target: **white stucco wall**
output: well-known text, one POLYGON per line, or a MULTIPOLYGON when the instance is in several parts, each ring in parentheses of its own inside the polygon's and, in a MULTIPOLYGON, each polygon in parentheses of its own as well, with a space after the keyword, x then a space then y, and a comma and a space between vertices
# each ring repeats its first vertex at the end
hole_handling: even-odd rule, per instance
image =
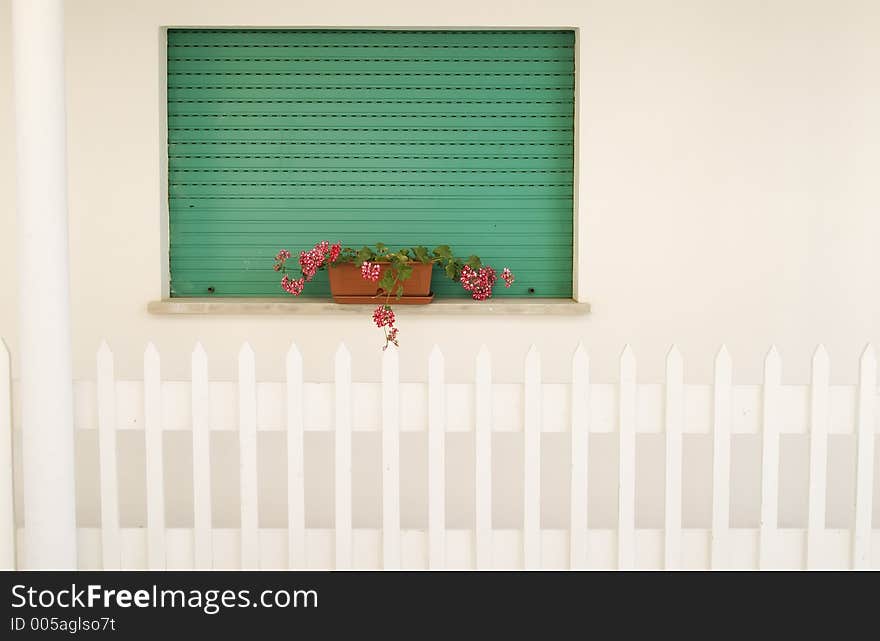
MULTIPOLYGON (((541 348, 547 381, 567 381, 571 350, 582 340, 591 353, 595 381, 613 381, 622 344, 630 342, 638 355, 641 380, 660 382, 664 354, 673 341, 683 350, 688 381, 709 382, 713 355, 723 341, 733 354, 736 382, 758 382, 763 353, 774 342, 784 356, 784 382, 806 382, 811 350, 822 341, 831 352, 834 382, 854 382, 858 355, 866 341, 880 342, 880 71, 880 4, 873 0, 448 0, 439 5, 399 0, 298 2, 283 0, 68 0, 66 21, 72 310, 75 377, 92 378, 96 345, 105 337, 115 351, 119 377, 140 377, 143 345, 150 339, 161 349, 165 376, 187 377, 192 344, 200 339, 209 351, 211 377, 232 380, 238 346, 248 339, 257 351, 259 377, 281 377, 284 350, 293 338, 300 343, 311 379, 331 380, 331 353, 342 338, 352 347, 355 380, 377 379, 381 339, 365 317, 168 317, 148 315, 145 304, 162 293, 162 39, 161 26, 577 27, 579 31, 578 279, 593 312, 583 317, 411 317, 401 314, 402 378, 422 378, 430 345, 438 342, 446 352, 450 381, 472 381, 472 359, 480 342, 490 345, 499 381, 520 381, 522 359, 531 342, 541 348)), ((9 36, 10 0, 0 0, 0 331, 17 359, 13 127, 9 36)), ((46 278, 64 277, 46 256, 46 278)))
MULTIPOLYGON (((237 344, 246 339, 255 344, 264 376, 280 374, 282 348, 297 337, 315 376, 330 379, 328 353, 340 338, 352 344, 356 379, 374 377, 378 338, 364 318, 168 318, 148 315, 144 304, 161 295, 161 70, 160 27, 169 25, 224 26, 568 26, 580 28, 579 218, 581 229, 579 280, 594 312, 581 318, 404 318, 403 377, 417 378, 433 341, 445 346, 454 378, 469 379, 472 353, 481 341, 492 346, 500 376, 515 379, 527 346, 534 341, 543 351, 548 377, 564 379, 568 355, 579 339, 589 347, 598 379, 611 379, 622 344, 633 344, 644 377, 659 380, 664 352, 673 341, 683 349, 690 379, 707 379, 713 354, 722 341, 731 348, 739 380, 758 380, 762 351, 775 342, 785 358, 785 379, 805 381, 810 352, 820 340, 831 350, 835 380, 852 381, 858 352, 868 340, 880 341, 880 182, 875 179, 880 160, 879 7, 875 1, 730 0, 550 0, 523 2, 450 0, 442 5, 386 0, 378 2, 327 1, 73 0, 67 1, 67 58, 74 363, 79 378, 92 374, 96 345, 106 336, 116 352, 120 375, 137 376, 143 343, 153 339, 165 355, 165 371, 184 375, 192 343, 201 338, 212 355, 212 374, 230 377, 237 344)), ((13 152, 5 143, 0 150, 0 297, 0 334, 16 349, 13 152)), ((0 140, 12 140, 8 0, 0 2, 0 140)), ((61 277, 47 256, 46 278, 61 277)))

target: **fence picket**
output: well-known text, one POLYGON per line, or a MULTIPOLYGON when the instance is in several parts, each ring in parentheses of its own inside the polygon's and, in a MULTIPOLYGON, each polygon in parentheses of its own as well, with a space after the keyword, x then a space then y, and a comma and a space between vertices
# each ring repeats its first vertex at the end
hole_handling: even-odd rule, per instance
POLYGON ((619 474, 618 521, 618 569, 630 569, 635 567, 635 444, 637 397, 637 374, 635 357, 631 347, 627 344, 620 358, 619 427, 619 474))
POLYGON ((192 382, 191 395, 192 410, 193 492, 194 522, 193 537, 194 565, 196 569, 213 569, 212 517, 210 463, 210 399, 207 355, 201 343, 196 343, 191 360, 191 378, 192 382))
POLYGON ((445 371, 444 358, 439 348, 435 344, 429 357, 428 410, 428 499, 429 569, 442 569, 446 567, 445 514, 445 432, 446 428, 445 405, 445 371))
POLYGON ((335 355, 335 530, 335 564, 337 569, 346 569, 351 567, 352 561, 352 493, 351 482, 352 462, 351 439, 351 360, 350 353, 345 344, 341 343, 335 355))
POLYGON ((302 356, 296 344, 292 344, 287 353, 286 362, 286 388, 288 484, 288 568, 306 569, 305 494, 303 400, 303 387, 302 356))
POLYGON ((239 351, 238 375, 239 391, 239 446, 240 468, 240 529, 241 569, 260 569, 260 556, 258 510, 257 455, 255 356, 251 347, 246 341, 239 351))
POLYGON ((827 446, 829 415, 829 382, 830 376, 828 355, 823 345, 819 345, 813 354, 810 393, 810 461, 808 523, 806 564, 808 569, 820 567, 817 559, 825 528, 827 479, 827 446))
POLYGON ((533 345, 529 350, 525 360, 524 383, 524 493, 523 556, 525 568, 536 569, 541 567, 541 482, 541 418, 542 414, 541 363, 537 348, 533 345))
POLYGON ((149 569, 166 569, 164 493, 163 440, 160 357, 155 345, 151 341, 146 348, 144 356, 144 404, 147 508, 147 559, 149 569))
POLYGON ((865 349, 860 359, 860 373, 858 387, 857 446, 856 490, 855 505, 855 521, 853 539, 853 569, 866 569, 871 567, 872 509, 872 496, 874 472, 874 438, 877 385, 877 358, 875 348, 870 343, 865 349))
POLYGON ((106 570, 117 570, 121 568, 121 554, 119 516, 117 452, 116 445, 116 397, 113 354, 106 342, 102 341, 97 354, 97 395, 99 466, 101 495, 101 532, 102 568, 106 570))
POLYGON ((589 451, 590 407, 589 358, 582 344, 579 344, 574 354, 572 362, 571 413, 571 478, 570 501, 570 568, 575 569, 585 569, 588 565, 589 550, 588 527, 588 475, 587 471, 589 451))
POLYGON ((486 346, 482 344, 476 359, 475 384, 475 419, 475 526, 476 568, 482 569, 491 567, 492 563, 492 464, 491 444, 492 436, 492 403, 491 356, 486 346))
POLYGON ((9 352, 4 341, 0 338, 0 523, 4 524, 0 528, 0 570, 14 570, 16 566, 16 529, 14 507, 13 462, 12 433, 12 405, 11 401, 12 387, 10 360, 9 352))
POLYGON ((728 566, 729 542, 730 477, 730 438, 732 418, 732 362, 726 346, 722 346, 715 358, 713 401, 713 488, 712 509, 711 568, 722 568, 728 566))
POLYGON ((398 351, 393 348, 384 351, 382 359, 382 456, 383 467, 382 482, 383 504, 382 516, 383 524, 383 565, 385 569, 398 569, 400 565, 400 461, 400 435, 399 364, 398 351))
POLYGON ((667 355, 666 366, 665 414, 666 459, 665 467, 665 515, 664 568, 669 569, 681 568, 682 475, 682 443, 684 400, 683 363, 681 354, 677 347, 673 345, 667 355))
POLYGON ((778 525, 779 450, 781 407, 781 358, 775 346, 772 346, 765 359, 762 410, 762 494, 759 551, 759 568, 768 568, 772 566, 771 551, 775 542, 778 525))

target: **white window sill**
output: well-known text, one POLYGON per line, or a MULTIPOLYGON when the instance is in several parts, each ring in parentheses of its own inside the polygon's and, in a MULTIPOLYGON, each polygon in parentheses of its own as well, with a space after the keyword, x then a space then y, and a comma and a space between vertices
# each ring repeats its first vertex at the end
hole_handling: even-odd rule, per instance
MULTIPOLYGON (((149 302, 147 306, 148 313, 160 315, 272 315, 283 314, 320 315, 337 312, 362 314, 369 309, 369 305, 338 304, 326 299, 232 298, 168 298, 149 302)), ((455 314, 474 315, 582 315, 590 312, 589 303, 566 299, 500 299, 481 302, 465 300, 438 300, 426 305, 395 305, 395 313, 407 315, 451 315, 455 314)))

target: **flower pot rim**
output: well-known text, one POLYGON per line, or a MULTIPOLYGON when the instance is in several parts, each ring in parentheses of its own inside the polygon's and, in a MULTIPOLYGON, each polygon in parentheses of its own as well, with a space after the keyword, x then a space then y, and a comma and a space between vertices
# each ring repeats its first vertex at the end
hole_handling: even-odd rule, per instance
MULTIPOLYGON (((335 267, 348 265, 360 268, 359 267, 358 263, 354 261, 348 262, 339 261, 332 263, 328 266, 335 267)), ((405 264, 412 265, 416 265, 433 266, 434 262, 433 261, 425 262, 414 260, 410 260, 405 264)), ((377 259, 378 260, 368 261, 376 264, 391 264, 391 261, 387 260, 377 259)))

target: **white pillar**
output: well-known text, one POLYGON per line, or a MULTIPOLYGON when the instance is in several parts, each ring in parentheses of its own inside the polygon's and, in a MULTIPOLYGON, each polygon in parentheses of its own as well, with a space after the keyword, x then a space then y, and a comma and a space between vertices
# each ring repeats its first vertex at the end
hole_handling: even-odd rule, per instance
POLYGON ((26 569, 77 567, 75 512, 73 413, 70 322, 63 16, 63 0, 12 0, 13 72, 17 157, 19 308, 19 341, 23 443, 24 544, 26 569))

